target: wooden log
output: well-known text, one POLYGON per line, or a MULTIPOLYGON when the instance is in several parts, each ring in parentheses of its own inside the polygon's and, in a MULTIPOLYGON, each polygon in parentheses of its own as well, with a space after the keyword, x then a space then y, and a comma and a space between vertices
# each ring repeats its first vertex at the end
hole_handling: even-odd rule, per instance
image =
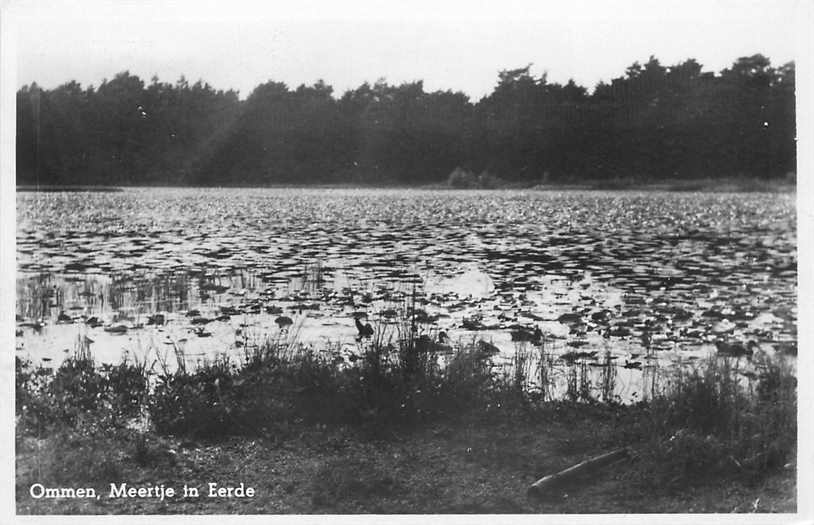
POLYGON ((627 448, 621 448, 586 460, 554 474, 546 476, 538 480, 528 488, 528 496, 541 496, 545 492, 576 476, 594 471, 604 466, 608 465, 628 456, 629 452, 627 448))

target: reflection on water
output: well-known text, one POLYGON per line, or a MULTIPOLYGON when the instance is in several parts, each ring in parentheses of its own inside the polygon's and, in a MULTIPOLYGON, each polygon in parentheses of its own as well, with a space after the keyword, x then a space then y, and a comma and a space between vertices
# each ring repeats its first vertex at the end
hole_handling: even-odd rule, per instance
POLYGON ((98 361, 117 361, 123 352, 155 352, 182 345, 189 361, 226 351, 240 356, 247 333, 258 338, 280 331, 274 320, 283 315, 296 319, 299 340, 318 347, 329 341, 356 349, 353 313, 362 311, 379 323, 394 323, 407 298, 414 296, 423 315, 422 331, 444 330, 455 339, 485 338, 498 347, 497 366, 515 367, 523 345, 530 346, 527 379, 561 394, 613 383, 615 394, 627 400, 648 395, 659 371, 698 360, 723 343, 736 348, 796 351, 796 248, 794 196, 766 194, 690 194, 611 192, 459 191, 179 189, 128 189, 120 193, 17 193, 17 294, 18 354, 59 361, 79 335, 90 337, 98 361), (546 336, 549 367, 540 367, 540 347, 518 341, 518 333, 538 326, 546 336))

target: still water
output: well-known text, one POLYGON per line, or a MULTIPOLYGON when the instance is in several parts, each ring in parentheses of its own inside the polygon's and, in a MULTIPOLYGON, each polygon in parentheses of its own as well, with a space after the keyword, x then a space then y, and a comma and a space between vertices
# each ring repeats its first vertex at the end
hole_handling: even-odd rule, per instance
POLYGON ((759 194, 557 191, 447 191, 395 190, 131 188, 118 192, 17 192, 17 355, 53 367, 87 337, 98 362, 118 362, 125 353, 153 359, 179 348, 188 362, 226 353, 239 360, 247 345, 267 337, 289 337, 318 349, 329 346, 350 353, 360 350, 353 313, 366 312, 369 321, 398 335, 397 321, 406 304, 415 301, 422 314, 421 330, 433 334, 444 330, 453 341, 490 340, 500 351, 495 363, 508 362, 525 343, 515 341, 518 330, 540 328, 545 335, 545 349, 559 363, 612 364, 617 370, 617 395, 627 400, 641 394, 649 370, 700 361, 721 343, 767 352, 796 353, 796 235, 794 194, 759 194), (283 315, 295 324, 281 335, 276 321, 283 315), (165 324, 149 322, 160 312, 165 324))

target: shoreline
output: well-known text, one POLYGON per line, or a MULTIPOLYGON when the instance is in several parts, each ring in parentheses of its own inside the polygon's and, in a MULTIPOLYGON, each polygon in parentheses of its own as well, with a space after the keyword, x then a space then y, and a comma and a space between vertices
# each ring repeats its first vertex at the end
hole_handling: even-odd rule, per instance
POLYGON ((738 388, 738 366, 711 361, 706 371, 683 376, 681 386, 629 406, 577 391, 570 400, 553 400, 529 386, 523 374, 503 375, 491 373, 480 345, 458 349, 444 371, 431 365, 415 342, 398 348, 374 347, 362 359, 346 365, 278 345, 259 349, 239 367, 224 361, 203 362, 190 370, 164 371, 151 388, 146 361, 126 361, 98 372, 87 347, 53 372, 16 360, 16 502, 20 514, 195 513, 465 513, 796 512, 796 378, 785 361, 768 358, 754 389, 738 388), (52 490, 90 488, 104 494, 104 486, 126 483, 133 487, 244 486, 257 492, 254 498, 35 498, 30 491, 37 484, 52 490), (622 447, 627 453, 619 460, 530 495, 528 490, 536 481, 622 447))
POLYGON ((420 185, 398 184, 373 184, 351 183, 317 184, 218 185, 124 185, 120 186, 94 185, 40 185, 20 184, 16 185, 16 192, 118 192, 133 188, 146 188, 189 189, 195 188, 212 189, 256 189, 357 190, 367 189, 378 190, 488 191, 611 191, 733 193, 773 193, 794 194, 797 190, 797 184, 781 180, 741 179, 724 178, 724 179, 669 180, 645 182, 596 180, 579 182, 557 182, 541 184, 529 183, 509 183, 490 188, 483 187, 459 188, 442 183, 420 185))

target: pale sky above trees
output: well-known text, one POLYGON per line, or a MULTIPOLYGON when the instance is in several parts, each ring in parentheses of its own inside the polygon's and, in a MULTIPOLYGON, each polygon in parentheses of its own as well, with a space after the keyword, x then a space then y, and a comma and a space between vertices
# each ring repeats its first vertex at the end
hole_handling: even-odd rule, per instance
POLYGON ((592 87, 600 80, 610 80, 632 63, 656 55, 666 66, 694 57, 709 71, 720 71, 738 57, 763 53, 777 66, 794 58, 800 1, 741 0, 665 1, 624 0, 611 2, 582 0, 563 2, 497 1, 409 2, 410 6, 370 1, 327 2, 167 1, 120 1, 85 0, 81 3, 61 1, 13 1, 6 11, 12 15, 17 47, 16 86, 35 82, 49 89, 70 80, 96 85, 125 69, 147 80, 155 74, 163 81, 176 81, 182 74, 192 81, 201 78, 217 88, 238 89, 243 98, 258 84, 273 79, 294 86, 322 78, 335 87, 337 94, 383 76, 394 83, 423 79, 426 89, 459 89, 476 100, 494 89, 498 70, 531 64, 535 75, 547 72, 549 81, 565 83, 571 77, 579 84, 592 87))

